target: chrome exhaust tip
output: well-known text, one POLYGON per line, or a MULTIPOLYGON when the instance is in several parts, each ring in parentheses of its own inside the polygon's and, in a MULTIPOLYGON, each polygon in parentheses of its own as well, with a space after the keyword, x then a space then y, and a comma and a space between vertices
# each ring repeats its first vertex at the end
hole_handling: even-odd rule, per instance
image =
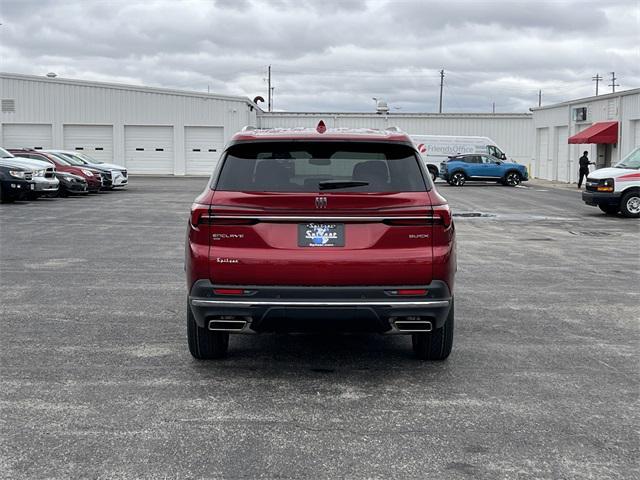
POLYGON ((419 320, 420 317, 407 317, 407 319, 397 320, 394 323, 394 325, 399 332, 406 333, 427 333, 433 331, 433 325, 431 321, 427 320, 419 320))
POLYGON ((241 332, 246 328, 248 324, 247 320, 243 319, 240 317, 230 317, 222 317, 210 320, 209 320, 208 324, 208 328, 210 331, 231 332, 241 332))

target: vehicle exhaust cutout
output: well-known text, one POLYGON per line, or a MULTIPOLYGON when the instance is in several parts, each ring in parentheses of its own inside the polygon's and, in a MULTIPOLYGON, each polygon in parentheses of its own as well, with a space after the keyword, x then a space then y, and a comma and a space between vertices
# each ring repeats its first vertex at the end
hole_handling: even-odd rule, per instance
POLYGON ((433 328, 432 322, 428 320, 423 320, 418 317, 408 317, 400 319, 394 321, 394 325, 399 332, 408 333, 427 332, 431 332, 433 328))
POLYGON ((208 324, 208 328, 210 331, 229 332, 240 332, 244 330, 248 323, 247 321, 241 317, 224 316, 216 319, 209 320, 208 324))

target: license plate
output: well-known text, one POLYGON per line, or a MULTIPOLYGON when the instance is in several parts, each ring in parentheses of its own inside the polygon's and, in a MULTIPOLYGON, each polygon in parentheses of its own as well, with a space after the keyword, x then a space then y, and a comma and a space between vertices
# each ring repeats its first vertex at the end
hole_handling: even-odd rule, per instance
POLYGON ((30 184, 30 189, 33 190, 35 189, 35 185, 34 184, 30 184))
POLYGON ((344 224, 318 223, 298 224, 298 246, 303 247, 340 247, 344 246, 345 239, 344 230, 344 224))

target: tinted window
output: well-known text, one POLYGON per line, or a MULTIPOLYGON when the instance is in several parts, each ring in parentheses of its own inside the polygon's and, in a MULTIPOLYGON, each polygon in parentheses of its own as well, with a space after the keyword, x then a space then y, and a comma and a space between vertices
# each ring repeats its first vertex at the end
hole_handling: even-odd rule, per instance
POLYGON ((233 145, 225 156, 216 186, 217 190, 240 191, 306 192, 319 192, 321 183, 325 186, 332 182, 357 182, 362 185, 347 185, 331 190, 355 192, 392 192, 425 191, 428 180, 423 177, 415 151, 410 146, 382 143, 311 142, 275 142, 233 145))

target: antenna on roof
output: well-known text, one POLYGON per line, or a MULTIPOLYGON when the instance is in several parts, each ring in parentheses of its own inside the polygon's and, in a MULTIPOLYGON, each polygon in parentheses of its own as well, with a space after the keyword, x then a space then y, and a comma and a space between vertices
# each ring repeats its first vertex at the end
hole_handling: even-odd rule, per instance
POLYGON ((254 126, 250 125, 247 125, 243 127, 241 131, 245 132, 246 131, 253 131, 258 129, 254 126))
POLYGON ((391 126, 384 129, 387 131, 401 133, 402 131, 399 127, 395 126, 391 126))

